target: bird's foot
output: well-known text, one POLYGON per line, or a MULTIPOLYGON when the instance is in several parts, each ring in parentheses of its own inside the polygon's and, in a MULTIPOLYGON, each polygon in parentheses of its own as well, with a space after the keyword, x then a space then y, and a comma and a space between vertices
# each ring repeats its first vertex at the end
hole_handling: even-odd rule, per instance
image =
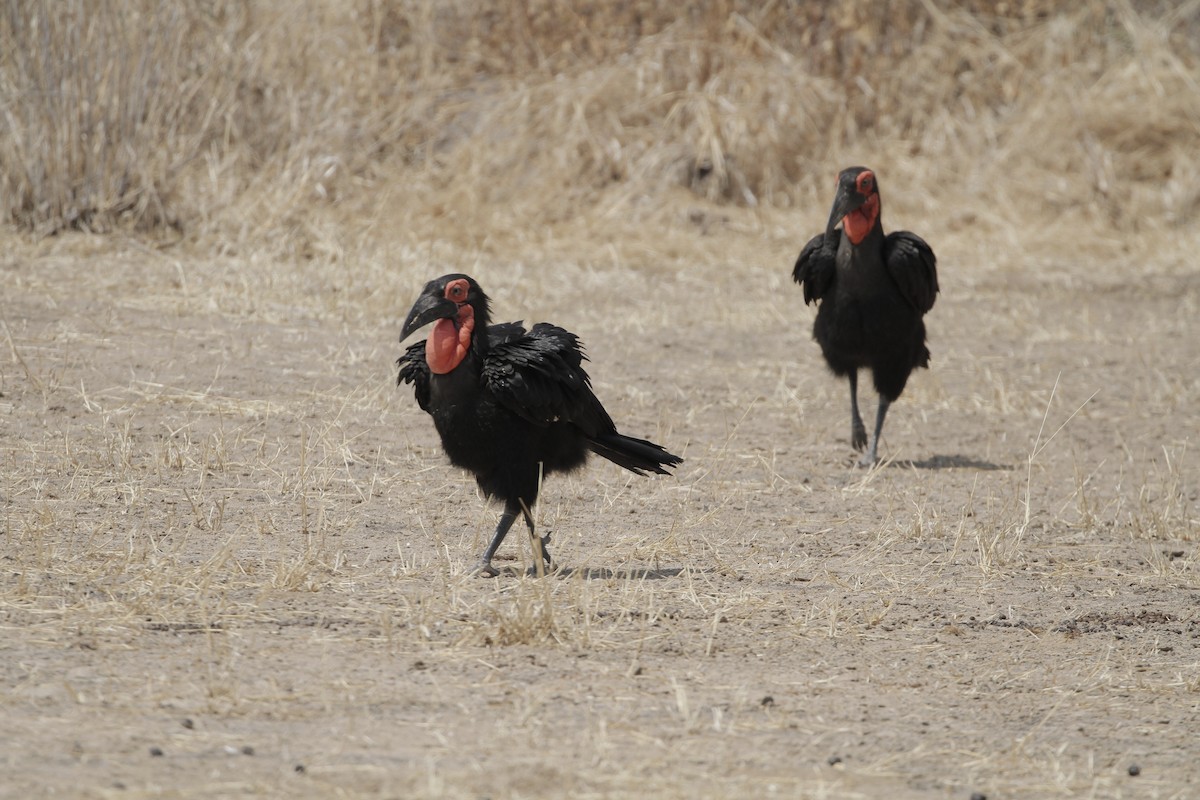
POLYGON ((532 566, 527 569, 525 574, 529 577, 540 577, 546 575, 552 575, 557 571, 558 567, 556 563, 550 562, 546 562, 540 574, 536 566, 532 566))
POLYGON ((873 468, 879 461, 877 454, 877 449, 873 442, 872 444, 862 455, 857 462, 857 467, 868 469, 873 468))
POLYGON ((549 532, 538 538, 538 547, 535 547, 535 559, 539 550, 543 564, 541 570, 536 563, 527 570, 527 575, 534 576, 538 576, 542 574, 550 574, 556 570, 557 566, 553 561, 548 549, 550 543, 551 533, 549 532))
POLYGON ((852 424, 851 441, 852 447, 858 451, 862 451, 867 447, 868 441, 867 434, 864 426, 861 421, 856 421, 852 424))
POLYGON ((495 578, 500 574, 498 569, 493 566, 490 561, 483 562, 475 569, 474 574, 476 577, 491 578, 495 578))

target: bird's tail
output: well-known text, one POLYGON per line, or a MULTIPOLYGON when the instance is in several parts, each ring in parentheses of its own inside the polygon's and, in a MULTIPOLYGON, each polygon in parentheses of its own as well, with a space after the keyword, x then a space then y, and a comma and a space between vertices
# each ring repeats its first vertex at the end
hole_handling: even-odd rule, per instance
POLYGON ((682 458, 670 453, 660 446, 650 441, 626 436, 613 432, 588 441, 590 449, 597 454, 639 475, 643 475, 649 472, 660 474, 670 474, 668 469, 682 463, 682 458))

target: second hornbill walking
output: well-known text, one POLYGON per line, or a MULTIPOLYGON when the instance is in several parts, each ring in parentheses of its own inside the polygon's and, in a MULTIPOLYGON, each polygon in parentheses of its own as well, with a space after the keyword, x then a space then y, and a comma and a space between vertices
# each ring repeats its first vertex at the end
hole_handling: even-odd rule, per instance
POLYGON ((923 315, 932 308, 939 290, 934 252, 922 238, 906 230, 883 235, 879 190, 872 170, 853 166, 839 173, 836 196, 825 233, 813 237, 803 248, 795 264, 792 277, 802 286, 805 303, 819 302, 813 333, 832 372, 849 379, 851 406, 851 443, 856 450, 867 449, 858 464, 868 467, 877 461, 878 442, 889 405, 899 397, 913 368, 928 366, 929 359, 923 315), (857 375, 859 368, 869 368, 880 397, 873 434, 868 441, 857 403, 857 375))
POLYGON ((683 460, 650 441, 620 435, 593 390, 581 363, 586 357, 575 334, 543 322, 526 331, 521 322, 490 325, 489 300, 473 278, 453 273, 428 282, 403 323, 401 340, 428 323, 435 323, 427 340, 411 345, 399 359, 399 382, 413 383, 418 406, 431 415, 450 462, 473 473, 483 493, 505 504, 497 528, 483 555, 478 572, 489 577, 499 574, 490 561, 520 513, 546 564, 551 565, 547 536, 538 540, 531 512, 544 474, 574 470, 585 463, 589 450, 639 475, 651 472, 662 474, 683 460))

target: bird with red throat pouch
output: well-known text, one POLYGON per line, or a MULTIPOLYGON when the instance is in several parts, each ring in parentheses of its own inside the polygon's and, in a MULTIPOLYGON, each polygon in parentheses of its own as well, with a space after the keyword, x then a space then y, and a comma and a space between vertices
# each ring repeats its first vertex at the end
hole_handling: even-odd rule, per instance
POLYGON ((482 493, 504 504, 499 521, 476 572, 494 578, 498 573, 491 560, 519 514, 526 521, 534 551, 534 570, 539 574, 553 565, 548 549, 549 535, 537 537, 532 511, 545 475, 579 469, 593 452, 638 475, 667 473, 683 460, 651 441, 622 435, 594 393, 582 363, 587 358, 576 335, 550 323, 537 323, 527 331, 521 322, 490 324, 490 300, 473 278, 463 274, 450 274, 428 282, 408 313, 400 337, 401 341, 432 322, 427 338, 409 346, 398 360, 398 383, 412 384, 419 407, 431 415, 449 462, 474 474, 482 493))
POLYGON ((858 465, 872 467, 878 460, 879 441, 888 409, 901 395, 914 368, 930 365, 924 317, 933 306, 939 290, 934 250, 919 236, 909 231, 882 232, 880 191, 874 171, 858 165, 841 171, 838 177, 835 198, 825 231, 809 240, 802 249, 793 269, 793 278, 802 287, 805 304, 817 303, 813 334, 832 373, 849 380, 851 415, 851 443, 854 449, 864 451, 858 465), (880 400, 869 440, 857 405, 858 370, 869 369, 880 400))

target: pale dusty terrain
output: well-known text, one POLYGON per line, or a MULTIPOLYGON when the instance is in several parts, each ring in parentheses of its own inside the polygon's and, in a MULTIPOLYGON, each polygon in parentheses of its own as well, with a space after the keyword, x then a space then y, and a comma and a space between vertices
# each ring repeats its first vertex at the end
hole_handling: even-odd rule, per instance
POLYGON ((3 238, 0 382, 0 739, 0 797, 971 797, 1192 797, 1200 793, 1200 570, 1196 409, 1200 407, 1200 282, 1189 242, 1013 249, 1014 233, 891 208, 884 174, 885 224, 916 228, 938 249, 943 292, 929 319, 932 370, 916 374, 885 428, 886 464, 868 473, 851 466, 846 388, 824 370, 790 265, 805 236, 823 226, 823 208, 784 213, 679 206, 667 231, 556 230, 526 255, 432 246, 295 262, 154 248, 120 237, 3 238), (538 514, 564 571, 541 580, 521 576, 529 545, 515 534, 500 553, 509 573, 491 581, 468 575, 496 519, 467 477, 444 462, 429 420, 393 381, 399 323, 424 280, 453 271, 471 272, 494 298, 497 319, 553 320, 584 338, 597 391, 624 432, 657 440, 688 459, 674 478, 639 479, 597 459, 577 475, 548 482, 538 514))

